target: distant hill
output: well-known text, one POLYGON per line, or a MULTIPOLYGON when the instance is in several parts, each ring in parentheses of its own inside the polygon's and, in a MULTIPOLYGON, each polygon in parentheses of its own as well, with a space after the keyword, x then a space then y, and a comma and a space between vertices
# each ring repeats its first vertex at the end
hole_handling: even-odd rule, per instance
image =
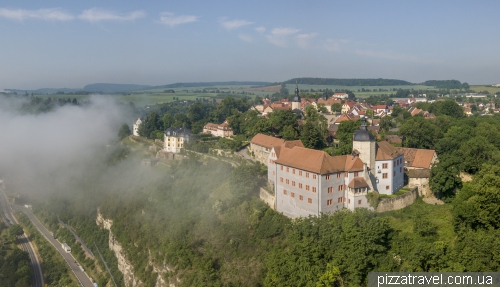
POLYGON ((155 87, 147 85, 124 84, 99 83, 94 84, 86 85, 83 89, 84 91, 91 92, 114 93, 133 91, 151 89, 155 87))
POLYGON ((429 86, 433 86, 437 88, 448 89, 460 89, 463 87, 461 82, 457 80, 429 80, 424 82, 424 85, 429 86))
POLYGON ((323 85, 328 85, 351 86, 384 86, 407 85, 413 85, 413 83, 407 81, 394 79, 381 79, 383 78, 375 79, 347 79, 325 78, 309 78, 306 77, 302 78, 296 78, 283 82, 289 84, 296 84, 323 85))
POLYGON ((82 91, 82 89, 58 88, 60 89, 54 88, 39 88, 41 89, 31 90, 9 89, 3 89, 7 92, 15 93, 20 94, 28 93, 43 94, 55 94, 63 92, 64 93, 76 93, 82 91))
POLYGON ((198 82, 178 83, 170 84, 162 86, 158 86, 157 88, 175 88, 196 87, 221 86, 229 86, 233 85, 234 86, 242 85, 261 86, 266 86, 274 83, 269 82, 263 82, 243 81, 231 81, 227 82, 198 82))

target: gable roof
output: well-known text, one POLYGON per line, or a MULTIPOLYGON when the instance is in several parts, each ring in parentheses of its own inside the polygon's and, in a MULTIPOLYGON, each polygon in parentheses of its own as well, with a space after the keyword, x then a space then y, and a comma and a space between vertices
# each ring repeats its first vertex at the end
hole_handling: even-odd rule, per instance
POLYGON ((398 148, 399 152, 404 154, 405 166, 420 168, 431 169, 432 160, 435 154, 435 150, 420 149, 412 148, 398 148))
POLYGON ((280 155, 276 163, 287 166, 319 174, 324 174, 347 171, 363 171, 363 164, 359 157, 355 157, 351 155, 335 156, 333 157, 323 151, 315 150, 296 146, 291 149, 287 149, 281 148, 280 155))
POLYGON ((382 141, 377 143, 376 160, 390 160, 394 159, 402 154, 402 153, 399 152, 397 148, 396 148, 386 141, 382 141))
POLYGON ((259 133, 254 136, 250 142, 254 144, 268 148, 271 148, 275 146, 278 146, 286 142, 282 139, 277 138, 259 133))
POLYGON ((367 187, 369 186, 364 178, 360 177, 356 177, 351 180, 351 181, 348 185, 348 187, 352 188, 356 188, 367 187))

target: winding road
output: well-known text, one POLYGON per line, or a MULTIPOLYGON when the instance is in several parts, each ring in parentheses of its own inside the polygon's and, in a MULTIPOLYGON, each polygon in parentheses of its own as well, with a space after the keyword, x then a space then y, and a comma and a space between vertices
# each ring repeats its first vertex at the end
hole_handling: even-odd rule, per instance
MULTIPOLYGON (((34 287, 44 287, 43 275, 39 261, 39 260, 29 239, 28 239, 24 234, 18 237, 18 241, 21 245, 22 249, 28 253, 30 258, 30 263, 32 270, 32 278, 33 278, 31 286, 34 287)), ((12 209, 9 204, 7 197, 3 189, 0 186, 0 207, 3 218, 8 226, 18 223, 16 219, 12 214, 12 209)))

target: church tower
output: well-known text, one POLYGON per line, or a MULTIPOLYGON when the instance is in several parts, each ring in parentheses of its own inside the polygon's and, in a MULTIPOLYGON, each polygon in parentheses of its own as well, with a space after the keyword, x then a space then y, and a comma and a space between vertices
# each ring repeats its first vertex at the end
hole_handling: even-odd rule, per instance
POLYGON ((363 117, 362 122, 360 129, 354 132, 353 143, 353 150, 357 150, 359 154, 359 158, 371 169, 372 173, 375 171, 376 142, 372 134, 367 130, 366 119, 367 118, 363 117))
POLYGON ((298 86, 297 84, 295 90, 295 95, 292 101, 292 110, 298 109, 300 110, 301 103, 301 99, 299 95, 299 91, 298 86))

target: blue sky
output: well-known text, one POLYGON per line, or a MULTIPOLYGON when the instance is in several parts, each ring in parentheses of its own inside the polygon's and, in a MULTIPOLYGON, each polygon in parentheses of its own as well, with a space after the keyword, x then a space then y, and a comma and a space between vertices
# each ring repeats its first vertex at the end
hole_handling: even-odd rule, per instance
POLYGON ((196 1, 21 1, 0 1, 0 88, 34 89, 47 87, 58 88, 80 88, 87 84, 102 82, 158 85, 179 82, 206 81, 282 81, 296 77, 361 78, 394 78, 417 82, 433 79, 455 79, 473 84, 500 84, 500 36, 499 1, 196 1))

